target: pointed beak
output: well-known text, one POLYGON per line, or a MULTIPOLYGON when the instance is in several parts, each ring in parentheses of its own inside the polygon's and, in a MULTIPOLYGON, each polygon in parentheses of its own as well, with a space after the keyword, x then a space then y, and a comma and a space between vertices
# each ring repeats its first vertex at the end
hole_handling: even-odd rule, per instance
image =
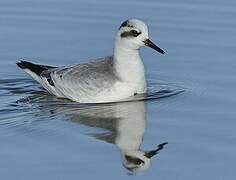
POLYGON ((150 39, 146 39, 144 42, 144 43, 146 46, 151 48, 162 54, 166 53, 163 51, 165 50, 163 50, 153 43, 150 39))
POLYGON ((159 151, 163 149, 166 144, 168 144, 166 141, 165 143, 159 144, 157 148, 158 149, 152 150, 145 152, 144 156, 145 156, 150 159, 150 158, 159 153, 159 151))

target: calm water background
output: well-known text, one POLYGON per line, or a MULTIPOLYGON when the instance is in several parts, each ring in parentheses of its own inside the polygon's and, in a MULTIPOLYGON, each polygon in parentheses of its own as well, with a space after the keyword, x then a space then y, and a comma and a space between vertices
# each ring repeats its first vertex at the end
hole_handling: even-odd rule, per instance
MULTIPOLYGON (((141 149, 146 150, 155 148, 159 144, 165 142, 169 143, 157 156, 153 158, 149 169, 134 176, 135 179, 177 179, 182 180, 197 179, 217 179, 232 180, 236 178, 235 166, 236 158, 236 112, 235 108, 236 102, 236 59, 236 1, 230 0, 176 0, 161 1, 151 0, 144 1, 126 0, 113 1, 107 0, 49 0, 34 1, 30 0, 0 0, 0 7, 0 175, 3 180, 22 179, 90 179, 94 178, 105 179, 131 179, 130 173, 123 167, 119 148, 114 143, 117 139, 116 131, 120 132, 117 118, 134 125, 137 118, 142 122, 146 122, 146 126, 140 126, 144 132, 141 149), (150 35, 154 41, 167 51, 166 55, 162 56, 149 49, 141 50, 149 79, 161 81, 162 83, 179 85, 185 89, 184 93, 174 96, 151 101, 119 105, 113 107, 77 108, 73 106, 66 107, 58 104, 59 100, 48 95, 32 80, 15 66, 15 62, 20 58, 30 59, 34 62, 56 65, 80 63, 90 58, 101 57, 112 53, 114 36, 120 23, 130 17, 136 17, 145 20, 150 26, 150 35), (93 117, 91 123, 86 120, 84 113, 93 117), (101 116, 99 123, 94 122, 101 116)), ((139 128, 128 126, 133 133, 139 132, 139 128)))

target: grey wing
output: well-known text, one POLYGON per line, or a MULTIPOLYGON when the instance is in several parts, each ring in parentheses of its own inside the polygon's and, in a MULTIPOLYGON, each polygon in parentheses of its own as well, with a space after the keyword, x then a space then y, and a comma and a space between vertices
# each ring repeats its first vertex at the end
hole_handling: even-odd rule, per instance
POLYGON ((73 97, 85 97, 94 96, 101 92, 109 90, 117 79, 118 79, 115 73, 113 66, 113 62, 112 57, 108 57, 104 58, 98 59, 89 63, 81 64, 69 67, 59 68, 52 70, 50 73, 56 89, 65 96, 77 100, 73 97))

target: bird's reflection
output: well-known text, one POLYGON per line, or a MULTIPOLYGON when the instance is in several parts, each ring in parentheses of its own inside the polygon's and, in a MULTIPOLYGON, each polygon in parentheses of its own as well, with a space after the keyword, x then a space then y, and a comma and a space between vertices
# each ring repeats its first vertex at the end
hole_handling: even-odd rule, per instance
MULTIPOLYGON (((15 102, 10 104, 9 112, 13 112, 12 108, 16 114, 24 112, 29 112, 29 116, 32 113, 35 117, 48 116, 53 119, 57 119, 57 116, 64 118, 73 122, 96 128, 104 129, 103 133, 94 133, 90 135, 100 140, 116 145, 120 152, 123 166, 133 172, 138 172, 147 169, 150 165, 151 158, 160 152, 167 143, 162 143, 152 150, 144 150, 140 148, 142 143, 147 121, 146 118, 146 102, 141 100, 155 99, 160 98, 167 97, 181 93, 184 90, 169 85, 153 82, 155 81, 149 83, 149 92, 144 96, 137 96, 129 102, 116 103, 93 105, 83 105, 66 100, 57 98, 49 95, 29 79, 9 79, 5 80, 0 80, 1 85, 0 89, 9 97, 9 94, 15 98, 20 98, 15 102), (28 87, 34 87, 31 89, 28 87), (27 98, 21 98, 25 96, 27 98)), ((8 124, 11 123, 11 119, 7 119, 8 124)), ((15 124, 14 120, 11 124, 15 124)))
POLYGON ((159 153, 159 151, 168 143, 161 143, 153 150, 146 151, 141 149, 140 147, 142 143, 147 121, 146 120, 146 107, 145 102, 141 101, 137 102, 131 102, 110 104, 98 105, 75 108, 70 109, 64 112, 65 116, 68 119, 74 122, 85 125, 91 127, 102 128, 108 131, 104 133, 89 134, 97 139, 105 141, 116 145, 119 150, 121 154, 122 163, 125 168, 134 173, 142 171, 146 169, 150 166, 150 161, 153 156, 159 153))

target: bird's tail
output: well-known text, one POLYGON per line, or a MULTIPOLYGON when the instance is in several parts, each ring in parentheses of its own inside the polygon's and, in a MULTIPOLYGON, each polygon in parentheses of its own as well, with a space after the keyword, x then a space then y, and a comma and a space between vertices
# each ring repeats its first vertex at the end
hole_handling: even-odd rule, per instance
POLYGON ((47 70, 52 69, 57 67, 42 65, 40 65, 25 61, 21 61, 16 63, 18 66, 19 67, 25 71, 26 70, 30 71, 39 76, 41 75, 41 73, 45 70, 47 70))
POLYGON ((43 85, 43 81, 41 76, 39 75, 41 75, 43 71, 48 70, 55 68, 56 68, 56 67, 44 65, 40 65, 25 61, 20 61, 16 63, 18 67, 19 67, 28 74, 35 80, 41 84, 43 85))

